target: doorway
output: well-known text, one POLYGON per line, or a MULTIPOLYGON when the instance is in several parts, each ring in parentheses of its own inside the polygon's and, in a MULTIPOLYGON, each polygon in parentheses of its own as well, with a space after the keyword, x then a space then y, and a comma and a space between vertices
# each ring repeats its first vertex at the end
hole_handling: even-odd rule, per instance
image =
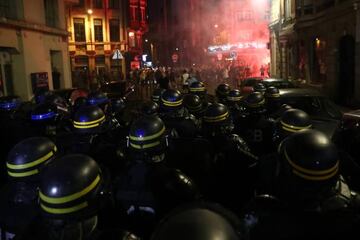
POLYGON ((337 83, 339 91, 338 92, 338 97, 337 99, 339 104, 345 105, 349 104, 353 98, 354 94, 355 78, 355 41, 354 37, 350 35, 346 35, 341 38, 339 42, 338 63, 338 79, 337 83))
POLYGON ((60 51, 55 51, 51 50, 50 52, 51 60, 51 72, 53 85, 53 89, 59 89, 62 87, 64 87, 63 78, 63 67, 62 62, 63 64, 62 52, 60 51))

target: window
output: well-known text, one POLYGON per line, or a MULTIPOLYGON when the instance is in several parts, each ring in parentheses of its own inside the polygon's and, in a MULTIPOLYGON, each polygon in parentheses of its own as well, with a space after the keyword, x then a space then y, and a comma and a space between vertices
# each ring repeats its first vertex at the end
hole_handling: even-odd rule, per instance
POLYGON ((103 0, 93 0, 93 8, 95 8, 99 9, 103 8, 103 0))
POLYGON ((84 8, 84 4, 85 0, 79 0, 77 5, 75 5, 75 7, 82 8, 84 8))
POLYGON ((109 0, 109 4, 108 2, 109 6, 109 9, 119 9, 119 0, 109 0))
POLYGON ((94 30, 95 38, 95 42, 103 42, 103 32, 102 19, 94 19, 94 30))
POLYGON ((253 20, 254 16, 253 17, 253 12, 249 10, 243 10, 245 11, 241 11, 237 13, 237 21, 239 22, 249 20, 253 20))
POLYGON ((98 65, 105 65, 105 56, 103 55, 98 55, 96 56, 95 57, 95 64, 98 65))
POLYGON ((117 19, 110 19, 110 41, 112 42, 116 42, 120 41, 120 33, 119 20, 117 19))
POLYGON ((11 19, 16 19, 18 18, 16 2, 18 1, 12 0, 0 0, 0 17, 3 17, 11 19))
POLYGON ((86 41, 85 34, 85 22, 84 18, 74 18, 74 27, 75 41, 78 42, 84 42, 86 41))
POLYGON ((140 8, 141 14, 141 21, 144 22, 145 22, 146 18, 145 20, 145 8, 143 7, 140 8))
POLYGON ((58 25, 58 1, 56 0, 44 0, 44 4, 45 14, 46 25, 52 27, 57 27, 58 25))

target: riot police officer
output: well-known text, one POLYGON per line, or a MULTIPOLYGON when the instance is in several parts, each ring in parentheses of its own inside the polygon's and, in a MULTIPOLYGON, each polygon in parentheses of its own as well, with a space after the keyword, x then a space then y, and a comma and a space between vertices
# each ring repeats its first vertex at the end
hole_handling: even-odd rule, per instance
POLYGON ((283 112, 283 110, 281 106, 280 96, 280 92, 279 89, 273 86, 268 87, 265 92, 266 105, 267 115, 275 119, 277 119, 282 116, 281 115, 283 112))
POLYGON ((289 109, 284 112, 281 117, 277 122, 276 127, 274 138, 274 142, 276 143, 276 150, 280 142, 292 134, 305 129, 309 129, 312 128, 312 123, 309 115, 305 112, 299 109, 289 109))
POLYGON ((210 97, 207 93, 207 90, 204 83, 199 81, 194 81, 196 82, 191 83, 189 87, 189 93, 192 94, 199 96, 205 106, 208 106, 210 102, 214 102, 212 101, 210 101, 210 97))
POLYGON ((121 167, 121 162, 117 161, 116 149, 122 136, 116 137, 117 130, 118 128, 110 121, 101 108, 95 105, 91 105, 80 108, 75 114, 73 120, 73 130, 74 134, 69 142, 73 143, 69 147, 71 153, 79 153, 86 154, 92 157, 98 162, 103 164, 112 171, 116 171, 116 168, 121 167))
POLYGON ((156 102, 152 101, 146 101, 148 102, 144 102, 141 107, 141 111, 140 109, 142 115, 151 116, 158 116, 159 114, 159 106, 156 102))
POLYGON ((201 99, 199 96, 191 94, 188 94, 184 96, 184 105, 189 112, 191 114, 196 117, 197 120, 201 119, 203 115, 206 108, 201 100, 201 99))
POLYGON ((227 97, 226 105, 227 105, 231 115, 232 120, 234 124, 235 129, 234 130, 235 132, 239 132, 238 131, 237 127, 239 127, 240 122, 243 117, 245 110, 242 103, 243 96, 241 94, 240 90, 236 89, 234 89, 230 91, 227 97))
POLYGON ((67 115, 66 118, 55 104, 46 102, 38 105, 31 111, 30 120, 30 124, 31 128, 28 129, 30 136, 45 136, 50 138, 54 141, 61 147, 62 143, 60 143, 60 138, 70 133, 71 129, 71 124, 70 120, 67 115))
POLYGON ((253 88, 253 92, 259 92, 263 94, 265 94, 266 90, 266 87, 263 83, 259 82, 255 84, 253 88))
POLYGON ((177 208, 164 218, 156 228, 150 240, 181 240, 185 239, 190 240, 216 240, 220 238, 226 240, 238 240, 242 239, 241 226, 241 221, 237 218, 235 214, 224 208, 221 205, 207 202, 199 202, 181 206, 177 208))
POLYGON ((164 122, 166 126, 168 131, 171 132, 172 136, 182 138, 191 138, 195 137, 198 130, 196 126, 195 117, 189 113, 183 105, 183 97, 181 93, 177 90, 170 89, 163 92, 160 102, 160 117, 164 122))
POLYGON ((241 217, 246 220, 250 239, 263 239, 267 237, 273 239, 331 239, 348 238, 359 234, 360 195, 351 190, 340 174, 340 161, 337 149, 326 135, 316 130, 308 129, 293 134, 284 140, 280 147, 276 158, 271 160, 275 166, 267 169, 267 173, 271 173, 274 177, 266 179, 268 187, 265 194, 256 197, 252 203, 248 205, 241 217))
POLYGON ((8 180, 7 184, 1 189, 0 194, 0 239, 12 239, 23 232, 36 218, 39 214, 39 210, 37 204, 37 191, 40 181, 40 175, 46 165, 47 165, 54 160, 57 154, 57 149, 55 144, 47 138, 41 137, 34 137, 23 140, 14 146, 9 153, 7 159, 5 166, 7 167, 8 180))
MULTIPOLYGON (((109 186, 109 181, 105 171, 89 156, 78 154, 69 154, 59 159, 48 166, 43 172, 39 189, 39 203, 41 211, 41 221, 34 224, 33 229, 29 229, 28 234, 32 233, 33 239, 47 239, 51 240, 64 239, 79 239, 83 240, 94 239, 103 239, 103 233, 121 227, 117 222, 115 223, 108 220, 116 218, 112 215, 113 209, 113 203, 109 186)), ((122 220, 118 218, 118 221, 122 220)))
POLYGON ((109 110, 108 107, 110 103, 110 101, 106 94, 100 91, 92 91, 94 92, 90 92, 87 97, 87 101, 88 105, 94 105, 98 106, 107 114, 109 110))
POLYGON ((143 116, 132 123, 129 134, 127 155, 128 163, 125 169, 118 174, 118 178, 116 182, 116 198, 119 208, 126 213, 126 221, 129 225, 129 229, 143 237, 149 236, 156 222, 170 210, 179 204, 197 199, 199 194, 191 179, 180 171, 167 166, 167 159, 166 151, 168 144, 164 122, 160 118, 152 116, 143 116))
POLYGON ((237 127, 239 135, 243 137, 248 143, 251 149, 258 155, 263 155, 268 153, 273 150, 272 146, 272 142, 274 133, 274 126, 275 122, 273 119, 266 117, 265 100, 264 95, 259 92, 253 92, 246 96, 244 100, 245 112, 244 116, 237 127))
POLYGON ((224 83, 218 85, 215 91, 215 94, 219 103, 226 104, 227 100, 227 97, 231 89, 229 85, 230 84, 224 83))
POLYGON ((211 198, 232 209, 237 209, 241 203, 246 201, 253 194, 254 188, 253 181, 257 174, 257 158, 250 150, 246 142, 236 134, 232 134, 233 127, 228 109, 225 105, 218 103, 209 106, 205 112, 202 125, 202 131, 203 135, 209 142, 208 153, 211 157, 203 159, 202 166, 198 166, 204 170, 208 169, 208 174, 202 174, 206 177, 213 176, 207 179, 202 179, 201 182, 207 184, 200 186, 206 189, 205 191, 210 194, 211 198), (232 190, 224 187, 236 182, 242 190, 241 196, 233 196, 232 190))

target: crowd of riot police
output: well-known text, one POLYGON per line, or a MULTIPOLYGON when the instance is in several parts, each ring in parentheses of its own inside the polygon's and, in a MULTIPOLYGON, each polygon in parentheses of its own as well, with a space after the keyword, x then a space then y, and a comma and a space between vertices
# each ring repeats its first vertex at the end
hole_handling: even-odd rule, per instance
POLYGON ((205 240, 274 239, 345 239, 350 236, 359 236, 360 226, 360 198, 356 191, 360 186, 357 162, 341 150, 323 133, 313 129, 310 116, 303 111, 281 103, 278 89, 257 84, 253 93, 243 97, 239 90, 230 88, 228 84, 221 84, 216 88, 216 97, 208 95, 204 82, 194 82, 183 92, 172 89, 155 89, 150 100, 138 105, 131 118, 125 118, 129 103, 126 99, 110 99, 101 91, 94 91, 86 97, 80 97, 72 104, 52 92, 44 92, 35 96, 34 102, 23 102, 16 96, 0 97, 1 158, 0 177, 0 239, 100 239, 205 240))

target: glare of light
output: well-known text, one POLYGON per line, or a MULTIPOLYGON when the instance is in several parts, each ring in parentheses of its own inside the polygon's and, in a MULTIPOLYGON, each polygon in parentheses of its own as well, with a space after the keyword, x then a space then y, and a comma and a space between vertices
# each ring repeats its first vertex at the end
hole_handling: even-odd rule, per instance
POLYGON ((218 28, 218 24, 216 24, 215 23, 214 28, 218 28))
POLYGON ((134 37, 134 32, 129 32, 129 37, 134 37))
POLYGON ((145 39, 145 42, 148 42, 148 39, 145 39))
POLYGON ((53 187, 52 189, 51 187, 51 192, 52 194, 56 194, 58 190, 57 187, 53 187))
POLYGON ((90 16, 93 12, 93 10, 92 9, 88 9, 87 12, 90 16))
POLYGON ((179 48, 174 49, 177 51, 179 51, 179 48))
POLYGON ((321 43, 321 40, 318 38, 315 39, 316 45, 316 47, 319 48, 321 43))

